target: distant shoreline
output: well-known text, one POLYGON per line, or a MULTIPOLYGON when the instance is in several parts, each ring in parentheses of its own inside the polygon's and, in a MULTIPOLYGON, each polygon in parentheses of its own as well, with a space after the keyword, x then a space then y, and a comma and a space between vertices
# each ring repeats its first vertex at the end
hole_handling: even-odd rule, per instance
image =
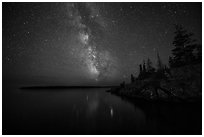
POLYGON ((77 89, 92 88, 109 88, 118 87, 116 86, 27 86, 25 87, 20 87, 20 89, 25 90, 34 90, 39 89, 37 90, 42 89, 77 89))

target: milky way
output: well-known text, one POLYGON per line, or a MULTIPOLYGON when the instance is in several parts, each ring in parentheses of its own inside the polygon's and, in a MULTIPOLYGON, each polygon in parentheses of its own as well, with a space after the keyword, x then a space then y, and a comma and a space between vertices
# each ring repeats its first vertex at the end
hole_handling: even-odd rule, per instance
MULTIPOLYGON (((97 35, 93 35, 92 32, 91 28, 83 21, 82 16, 79 11, 76 3, 68 3, 67 6, 70 23, 77 31, 76 36, 79 42, 78 44, 72 46, 71 54, 77 57, 86 68, 91 77, 97 81, 101 79, 105 79, 109 77, 111 77, 115 74, 117 70, 116 68, 117 64, 116 59, 114 59, 109 51, 105 50, 100 50, 98 47, 97 42, 93 39, 97 37, 97 35)), ((99 11, 95 5, 93 4, 87 3, 83 5, 80 6, 85 6, 83 7, 90 11, 88 17, 89 21, 93 22, 99 25, 98 27, 104 28, 105 27, 104 22, 105 22, 100 15, 99 11)))
POLYGON ((71 3, 67 2, 45 3, 18 3, 6 2, 2 4, 2 13, 3 17, 2 24, 2 48, 3 54, 2 58, 3 70, 3 74, 6 78, 17 79, 13 81, 43 84, 70 85, 117 85, 123 81, 129 82, 131 73, 137 77, 139 70, 139 64, 150 58, 154 67, 156 67, 157 59, 157 53, 159 53, 161 58, 162 63, 168 66, 168 60, 171 55, 171 51, 174 47, 172 43, 175 29, 173 24, 181 24, 187 31, 195 34, 194 37, 198 43, 202 43, 202 3, 190 3, 162 2, 156 3, 124 2, 100 2, 96 3, 88 2, 77 2, 71 3))

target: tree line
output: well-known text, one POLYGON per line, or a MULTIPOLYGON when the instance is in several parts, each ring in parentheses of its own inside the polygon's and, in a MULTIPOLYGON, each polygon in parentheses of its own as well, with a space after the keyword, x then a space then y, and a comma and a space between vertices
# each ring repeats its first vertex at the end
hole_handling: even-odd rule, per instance
POLYGON ((153 65, 152 61, 149 58, 145 61, 143 61, 143 64, 139 64, 139 73, 137 77, 135 77, 132 73, 131 76, 131 83, 132 83, 137 80, 141 80, 149 78, 156 75, 157 77, 164 78, 166 77, 166 74, 169 74, 171 69, 181 67, 187 65, 192 65, 200 63, 202 63, 202 46, 201 44, 197 44, 195 39, 193 39, 193 33, 190 33, 186 30, 180 25, 175 25, 175 33, 174 31, 175 36, 172 44, 173 44, 174 47, 171 52, 172 52, 172 56, 169 57, 169 67, 163 64, 159 55, 159 53, 157 53, 157 68, 154 68, 153 65))

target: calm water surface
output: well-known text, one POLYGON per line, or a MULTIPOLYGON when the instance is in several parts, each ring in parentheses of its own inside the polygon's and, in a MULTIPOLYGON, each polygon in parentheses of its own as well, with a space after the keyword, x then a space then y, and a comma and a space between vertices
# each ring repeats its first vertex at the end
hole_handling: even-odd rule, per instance
POLYGON ((31 90, 21 90, 17 88, 3 88, 3 134, 201 134, 202 120, 202 110, 201 105, 197 104, 171 104, 173 105, 146 103, 142 102, 138 103, 131 103, 128 101, 106 92, 107 89, 77 89, 31 90))

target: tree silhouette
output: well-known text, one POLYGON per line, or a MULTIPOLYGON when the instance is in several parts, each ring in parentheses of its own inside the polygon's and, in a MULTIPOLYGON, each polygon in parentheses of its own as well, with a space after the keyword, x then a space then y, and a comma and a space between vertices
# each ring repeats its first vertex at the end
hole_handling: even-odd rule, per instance
POLYGON ((159 54, 157 51, 157 69, 158 71, 163 69, 163 65, 159 54))
POLYGON ((140 74, 143 72, 142 65, 140 64, 139 66, 140 70, 140 74))
POLYGON ((174 61, 172 57, 170 55, 169 57, 169 66, 172 67, 173 67, 174 63, 174 61))
POLYGON ((202 61, 202 45, 198 44, 197 43, 195 47, 196 51, 196 61, 197 63, 201 63, 202 61))
POLYGON ((173 44, 175 48, 172 51, 173 56, 169 61, 170 66, 173 67, 177 67, 188 64, 192 63, 195 59, 193 52, 196 46, 196 44, 194 44, 195 40, 193 38, 192 40, 193 33, 189 33, 185 30, 183 28, 181 25, 175 25, 175 30, 176 28, 175 34, 176 36, 174 38, 173 44))
POLYGON ((144 60, 143 63, 143 73, 146 73, 146 65, 144 60))
POLYGON ((139 70, 140 70, 138 78, 141 79, 143 74, 143 69, 141 63, 139 66, 139 70))
POLYGON ((143 62, 143 66, 142 77, 143 79, 147 77, 147 73, 145 59, 143 62))
POLYGON ((148 57, 147 62, 147 72, 151 74, 152 73, 156 70, 155 69, 152 65, 152 63, 150 59, 148 57))
POLYGON ((135 80, 135 76, 134 78, 133 74, 131 74, 131 82, 132 84, 135 80))

